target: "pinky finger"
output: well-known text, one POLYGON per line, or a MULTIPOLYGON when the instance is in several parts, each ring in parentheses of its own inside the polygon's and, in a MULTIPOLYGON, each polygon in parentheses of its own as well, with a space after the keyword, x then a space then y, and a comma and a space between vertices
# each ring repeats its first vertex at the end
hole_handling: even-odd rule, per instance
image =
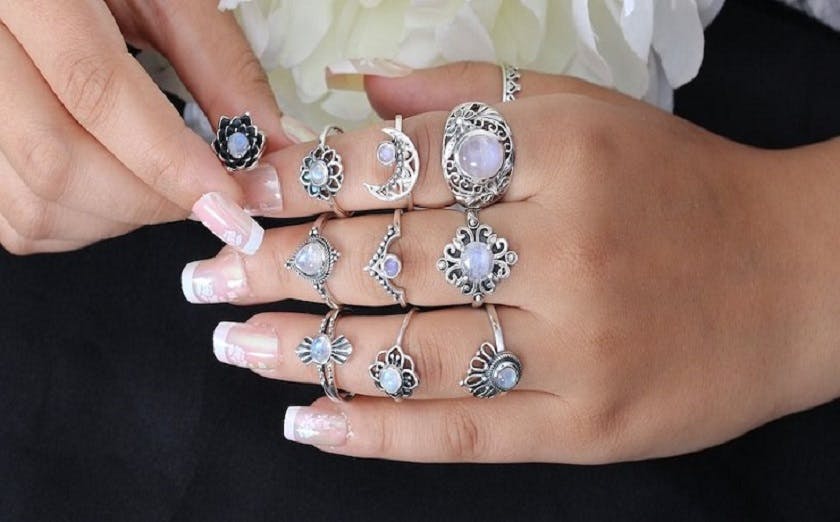
POLYGON ((19 234, 0 213, 0 243, 7 252, 17 255, 28 255, 40 253, 49 253, 71 251, 81 248, 88 243, 84 241, 60 240, 51 239, 39 240, 35 240, 29 239, 19 234))

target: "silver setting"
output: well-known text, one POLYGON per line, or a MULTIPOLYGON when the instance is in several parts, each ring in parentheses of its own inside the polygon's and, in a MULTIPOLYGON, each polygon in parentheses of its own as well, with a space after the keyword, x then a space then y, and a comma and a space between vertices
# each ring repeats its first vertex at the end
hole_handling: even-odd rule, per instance
POLYGON ((285 262, 286 269, 293 271, 303 278, 310 282, 321 297, 330 308, 337 309, 340 305, 333 297, 326 284, 331 274, 335 264, 341 255, 332 245, 328 239, 322 235, 322 229, 325 222, 329 218, 329 214, 322 214, 314 223, 307 238, 285 262), (305 248, 319 248, 323 256, 322 262, 316 271, 311 273, 303 269, 298 263, 298 257, 305 248))
POLYGON ((511 268, 518 260, 518 254, 509 248, 507 239, 498 236, 490 225, 480 223, 477 210, 467 210, 466 215, 466 226, 457 227, 453 241, 444 247, 443 256, 437 262, 437 269, 443 273, 447 281, 459 289, 461 293, 470 296, 474 307, 482 305, 486 296, 494 293, 500 281, 509 277, 511 268), (488 270, 479 277, 470 277, 469 267, 464 264, 469 261, 464 255, 468 248, 473 249, 468 245, 477 243, 481 244, 488 249, 489 263, 488 270))
POLYGON ((506 350, 502 330, 494 304, 487 304, 485 308, 493 331, 495 344, 488 342, 482 344, 470 362, 466 377, 459 384, 476 398, 491 398, 509 391, 515 388, 521 379, 522 371, 522 363, 516 355, 506 350))
POLYGON ((466 208, 483 208, 501 199, 509 187, 511 180, 515 158, 515 149, 511 129, 500 113, 490 106, 480 102, 469 102, 456 106, 446 119, 442 151, 442 167, 444 176, 456 201, 466 208), (503 154, 503 159, 500 169, 493 175, 484 179, 475 178, 463 169, 458 159, 461 146, 466 140, 480 134, 492 136, 500 142, 503 154))
POLYGON ((419 377, 416 372, 413 358, 404 351, 402 346, 405 333, 412 317, 418 309, 413 308, 406 314, 394 345, 388 349, 378 352, 373 364, 369 365, 369 373, 377 389, 398 402, 411 396, 415 388, 419 386, 419 377), (393 388, 394 381, 386 381, 386 375, 399 379, 398 386, 393 388))
POLYGON ((404 289, 396 285, 393 281, 402 271, 402 261, 400 257, 389 251, 394 242, 401 238, 401 223, 402 209, 395 209, 393 223, 389 225, 383 238, 373 256, 363 270, 376 280, 391 297, 403 307, 407 307, 404 289), (393 273, 386 268, 396 265, 396 273, 393 273))
POLYGON ((415 146, 409 137, 402 130, 403 115, 396 115, 394 128, 383 128, 382 132, 389 136, 390 140, 382 141, 377 148, 377 161, 385 166, 394 166, 393 172, 384 184, 379 185, 364 183, 365 187, 371 195, 382 201, 392 202, 407 198, 409 211, 413 206, 412 192, 419 175, 419 156, 415 146), (393 157, 386 159, 382 158, 389 155, 393 157), (386 151, 390 154, 382 154, 386 151))
POLYGON ((349 214, 338 205, 335 198, 342 187, 344 179, 342 157, 337 151, 326 144, 327 137, 332 134, 340 134, 344 131, 339 127, 330 125, 324 128, 319 137, 319 144, 304 157, 301 162, 299 179, 307 195, 313 198, 328 202, 332 210, 340 217, 345 217, 349 214))
POLYGON ((503 91, 502 102, 506 102, 515 101, 517 94, 521 92, 522 88, 520 83, 521 75, 519 69, 516 67, 507 63, 503 63, 501 66, 503 85, 503 91))
POLYGON ((212 149, 228 171, 250 170, 256 166, 264 151, 266 141, 266 137, 252 121, 249 112, 234 117, 220 116, 215 137, 211 144, 212 149), (240 140, 239 146, 244 146, 242 150, 235 149, 231 151, 230 146, 233 138, 240 140))
POLYGON ((321 324, 318 335, 314 337, 305 337, 296 349, 296 354, 305 365, 316 365, 318 372, 319 380, 327 397, 336 402, 352 399, 353 394, 339 389, 335 379, 335 364, 344 365, 354 350, 351 344, 343 335, 335 336, 335 325, 341 309, 333 309, 328 312, 321 324))

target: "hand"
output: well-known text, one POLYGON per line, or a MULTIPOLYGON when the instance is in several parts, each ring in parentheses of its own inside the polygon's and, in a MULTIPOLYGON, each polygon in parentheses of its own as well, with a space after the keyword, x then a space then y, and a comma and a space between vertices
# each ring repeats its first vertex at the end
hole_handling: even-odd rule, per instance
MULTIPOLYGON (((283 131, 280 114, 263 72, 231 14, 218 12, 215 0, 157 1, 118 0, 62 3, 41 1, 0 3, 0 71, 5 79, 0 85, 0 110, 6 122, 0 139, 0 241, 7 250, 20 254, 69 250, 149 224, 186 218, 192 209, 199 218, 211 212, 227 212, 229 221, 247 229, 256 225, 238 205, 249 205, 248 196, 223 168, 206 143, 187 129, 179 115, 126 49, 125 40, 142 47, 153 47, 167 56, 211 120, 249 110, 269 138, 269 144, 277 148, 295 141, 283 131), (208 192, 219 196, 202 198, 208 192)), ((207 222, 222 236, 225 223, 207 222)))
MULTIPOLYGON (((826 214, 813 208, 832 209, 823 193, 837 190, 810 177, 814 151, 766 152, 735 144, 643 103, 579 81, 525 72, 520 100, 497 106, 512 128, 517 150, 512 184, 503 201, 481 211, 479 218, 508 240, 520 259, 489 300, 498 308, 507 348, 520 357, 524 370, 518 388, 502 397, 483 401, 468 396, 457 386, 478 346, 494 338, 484 310, 472 308, 436 269, 436 261, 464 218, 461 212, 443 209, 454 202, 441 174, 440 147, 446 112, 431 112, 470 98, 498 100, 498 68, 472 64, 422 72, 397 80, 369 79, 368 87, 375 106, 384 113, 409 112, 403 127, 419 150, 421 173, 414 194, 416 204, 429 210, 404 213, 401 239, 390 248, 402 258, 403 268, 397 280, 412 305, 446 308, 418 313, 409 325, 401 348, 413 358, 421 382, 411 399, 396 404, 378 393, 367 372, 377 353, 393 345, 404 316, 340 316, 335 329, 355 346, 350 358, 336 370, 338 384, 359 396, 338 405, 322 398, 310 407, 288 408, 285 436, 332 453, 413 461, 552 462, 597 463, 676 455, 724 442, 780 415, 826 401, 840 393, 836 378, 840 363, 836 320, 840 299, 825 289, 840 279, 840 267, 824 255, 829 241, 837 252, 837 226, 826 233, 826 214), (807 171, 798 181, 787 175, 793 166, 807 171)), ((282 266, 307 235, 311 224, 268 230, 263 248, 251 258, 225 248, 216 258, 189 264, 183 275, 185 294, 194 302, 231 302, 242 305, 293 299, 320 301, 309 283, 282 266)), ((220 361, 252 369, 265 378, 317 383, 316 371, 298 361, 294 350, 305 336, 317 336, 321 317, 288 313, 263 313, 243 324, 221 323, 214 334, 214 351, 220 361)), ((337 301, 351 305, 378 306, 394 304, 377 282, 362 271, 393 220, 389 213, 328 220, 322 232, 342 254, 327 284, 337 301)), ((330 145, 342 154, 347 178, 337 200, 344 209, 357 211, 388 207, 365 192, 362 182, 381 183, 386 174, 373 155, 384 134, 375 127, 330 138, 330 145)), ((288 194, 286 216, 305 216, 329 210, 323 203, 303 196, 295 174, 311 143, 293 146, 272 155, 288 194)))

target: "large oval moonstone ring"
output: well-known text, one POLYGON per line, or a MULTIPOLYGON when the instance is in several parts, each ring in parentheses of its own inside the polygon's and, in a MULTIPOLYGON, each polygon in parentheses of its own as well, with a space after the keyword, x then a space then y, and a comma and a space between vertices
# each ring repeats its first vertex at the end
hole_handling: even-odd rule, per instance
POLYGON ((490 106, 479 102, 469 102, 458 106, 450 113, 445 125, 442 153, 442 167, 444 176, 457 202, 467 208, 478 209, 492 204, 501 199, 509 187, 511 180, 515 158, 515 149, 510 127, 499 112, 490 106))

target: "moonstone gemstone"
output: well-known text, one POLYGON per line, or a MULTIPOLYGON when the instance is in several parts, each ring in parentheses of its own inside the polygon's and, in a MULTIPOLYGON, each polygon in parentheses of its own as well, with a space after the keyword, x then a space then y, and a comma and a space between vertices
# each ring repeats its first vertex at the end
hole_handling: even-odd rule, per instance
POLYGON ((294 262, 297 269, 304 274, 308 276, 314 276, 323 273, 326 269, 329 254, 326 249, 321 243, 316 242, 312 242, 306 244, 299 250, 295 256, 294 262))
POLYGON ((325 364, 330 359, 332 347, 330 339, 326 335, 322 334, 313 340, 310 350, 312 360, 317 364, 325 364))
POLYGON ((493 255, 488 245, 480 242, 471 242, 466 245, 461 256, 461 265, 466 276, 473 282, 478 282, 490 275, 493 265, 493 255))
POLYGON ((402 386, 402 378, 401 371, 396 366, 387 366, 381 370, 379 378, 380 384, 385 392, 391 395, 396 394, 402 386))
POLYGON ((383 264, 383 268, 384 274, 388 279, 392 279, 397 277, 401 270, 401 263, 399 259, 394 255, 388 255, 385 259, 383 264))
POLYGON ((311 165, 309 170, 310 178, 310 182, 317 187, 324 186, 328 181, 329 175, 329 170, 327 165, 324 161, 318 160, 311 165))
POLYGON ((500 367, 494 372, 493 379, 494 384, 500 389, 504 391, 508 391, 514 388, 518 382, 519 378, 519 375, 515 367, 509 365, 505 365, 500 367))
POLYGON ((457 153, 458 164, 463 171, 472 178, 481 179, 487 179, 498 173, 504 163, 504 150, 502 144, 495 136, 482 133, 469 135, 461 142, 457 153))
POLYGON ((377 157, 378 161, 384 165, 388 165, 392 164, 395 160, 396 156, 396 149, 395 145, 391 142, 383 142, 378 146, 377 151, 377 157))
POLYGON ((250 147, 249 141, 246 135, 240 132, 235 132, 227 138, 227 149, 230 155, 237 159, 242 159, 248 151, 250 147))

